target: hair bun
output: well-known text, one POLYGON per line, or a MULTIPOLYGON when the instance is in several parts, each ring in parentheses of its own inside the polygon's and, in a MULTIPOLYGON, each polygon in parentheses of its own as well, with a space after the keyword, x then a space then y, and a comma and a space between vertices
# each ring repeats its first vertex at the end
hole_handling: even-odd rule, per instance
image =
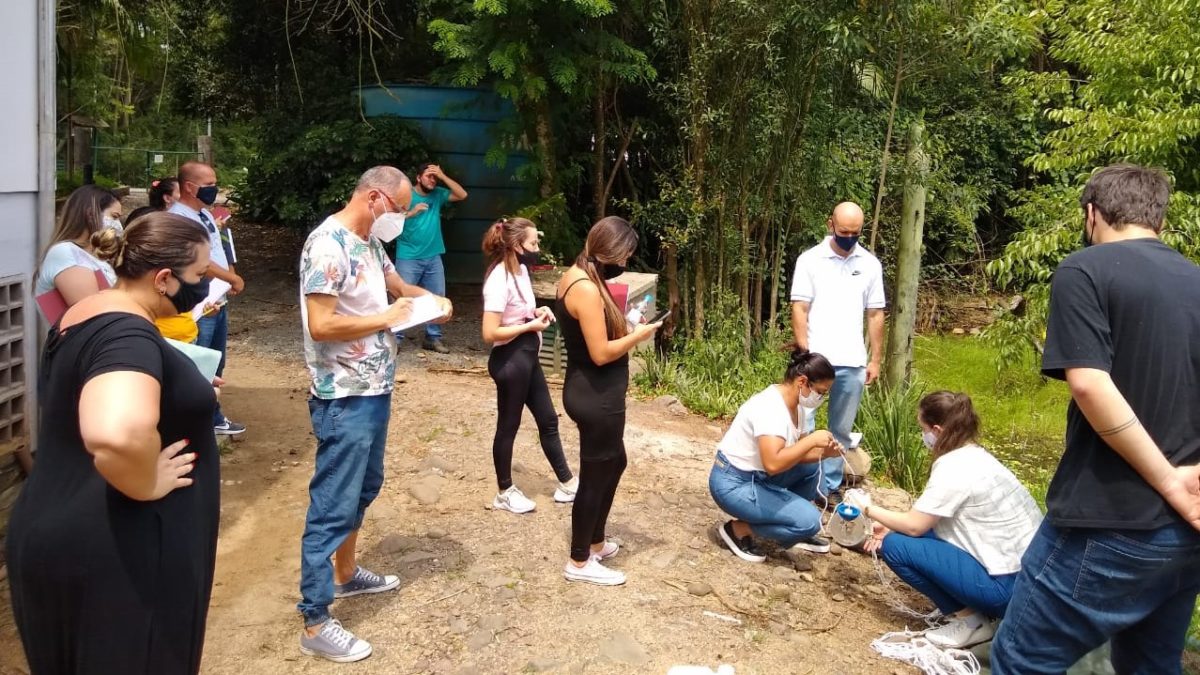
POLYGON ((120 267, 126 242, 124 235, 114 228, 105 227, 91 235, 91 244, 96 257, 108 263, 115 268, 120 267))

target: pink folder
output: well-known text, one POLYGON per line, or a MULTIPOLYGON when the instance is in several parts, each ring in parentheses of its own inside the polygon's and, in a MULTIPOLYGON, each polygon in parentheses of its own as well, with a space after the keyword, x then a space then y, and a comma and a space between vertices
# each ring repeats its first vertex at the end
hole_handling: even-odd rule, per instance
MULTIPOLYGON (((53 289, 36 297, 35 300, 44 317, 52 325, 56 324, 68 308, 65 300, 57 289, 53 289)), ((95 274, 99 290, 104 290, 110 287, 109 281, 101 270, 95 270, 95 274)))

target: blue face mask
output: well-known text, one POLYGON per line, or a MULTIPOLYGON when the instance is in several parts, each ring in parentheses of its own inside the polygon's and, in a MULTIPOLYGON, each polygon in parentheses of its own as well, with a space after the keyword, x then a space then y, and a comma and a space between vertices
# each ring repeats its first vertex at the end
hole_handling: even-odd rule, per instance
POLYGON ((850 252, 855 247, 860 237, 859 235, 845 236, 839 236, 835 234, 833 236, 833 240, 842 251, 850 252))

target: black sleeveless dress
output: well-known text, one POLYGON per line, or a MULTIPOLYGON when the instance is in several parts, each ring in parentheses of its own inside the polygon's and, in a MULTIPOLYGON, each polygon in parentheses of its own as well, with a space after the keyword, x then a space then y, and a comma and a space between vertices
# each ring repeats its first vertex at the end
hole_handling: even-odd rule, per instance
POLYGON ((592 361, 578 320, 567 311, 565 297, 577 283, 586 279, 579 279, 569 285, 562 297, 557 300, 555 312, 566 352, 567 365, 563 393, 564 409, 580 430, 580 457, 582 461, 610 460, 626 455, 623 440, 626 418, 626 396, 629 379, 629 355, 625 354, 611 363, 600 366, 592 361))
POLYGON ((69 328, 63 336, 53 329, 43 352, 39 377, 40 432, 34 468, 13 509, 7 541, 7 554, 15 618, 33 675, 72 673, 169 675, 199 672, 214 568, 219 518, 219 461, 211 421, 216 399, 212 388, 189 359, 167 344, 147 320, 128 313, 105 313, 69 328), (83 385, 93 377, 118 370, 146 373, 162 384, 158 430, 164 447, 186 437, 197 457, 192 474, 194 485, 175 490, 158 501, 133 501, 109 485, 97 471, 80 435, 78 404, 83 385))

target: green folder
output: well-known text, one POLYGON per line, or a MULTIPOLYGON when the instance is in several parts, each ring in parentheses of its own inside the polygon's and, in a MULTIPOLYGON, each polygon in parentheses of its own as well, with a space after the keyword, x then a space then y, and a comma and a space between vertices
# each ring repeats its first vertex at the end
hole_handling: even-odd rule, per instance
POLYGON ((181 352, 191 360, 205 379, 210 382, 216 377, 221 355, 219 351, 167 338, 164 338, 169 344, 181 352))

